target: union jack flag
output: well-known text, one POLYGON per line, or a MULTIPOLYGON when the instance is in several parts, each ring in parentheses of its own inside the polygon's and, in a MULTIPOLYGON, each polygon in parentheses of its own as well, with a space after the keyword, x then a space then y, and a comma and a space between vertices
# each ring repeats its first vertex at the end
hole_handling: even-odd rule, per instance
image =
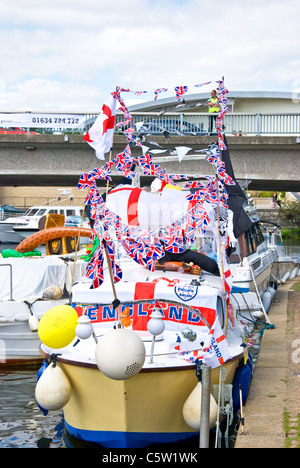
POLYGON ((147 93, 147 91, 132 91, 133 93, 134 94, 138 96, 142 94, 147 93))
POLYGON ((132 164, 133 160, 131 152, 130 147, 131 146, 127 145, 123 152, 116 155, 115 160, 115 167, 120 171, 124 173, 125 172, 129 172, 132 164))
POLYGON ((100 242, 89 262, 86 271, 86 277, 92 279, 92 283, 91 284, 90 289, 94 289, 98 287, 102 284, 104 280, 103 265, 103 255, 101 242, 100 242))
POLYGON ((188 86, 176 86, 175 89, 176 96, 176 100, 179 101, 181 98, 183 94, 187 93, 188 89, 188 86))
POLYGON ((168 88, 159 88, 155 90, 154 93, 155 97, 154 100, 157 100, 157 98, 160 93, 168 91, 168 88))
POLYGON ((94 180, 90 178, 90 173, 82 173, 82 174, 78 182, 78 190, 82 190, 83 189, 88 188, 94 185, 94 180))

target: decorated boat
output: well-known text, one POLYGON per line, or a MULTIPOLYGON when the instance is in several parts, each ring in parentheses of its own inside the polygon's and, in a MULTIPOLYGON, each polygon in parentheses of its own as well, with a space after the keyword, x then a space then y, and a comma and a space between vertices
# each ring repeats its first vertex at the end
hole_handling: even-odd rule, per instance
POLYGON ((74 437, 110 448, 143 447, 156 443, 178 442, 199 434, 201 407, 201 367, 206 364, 211 368, 211 389, 209 427, 218 429, 222 412, 225 407, 225 387, 229 388, 228 407, 232 409, 232 400, 241 380, 235 379, 237 368, 249 373, 249 364, 242 335, 234 333, 234 320, 230 313, 229 303, 232 280, 226 252, 229 237, 227 194, 225 186, 236 184, 226 172, 219 151, 227 147, 223 141, 222 121, 226 111, 226 90, 221 80, 218 86, 221 110, 217 119, 218 145, 207 149, 206 160, 215 167, 216 176, 193 175, 196 180, 179 187, 178 182, 189 178, 183 174, 169 174, 158 164, 154 164, 152 156, 135 136, 131 116, 121 96, 126 90, 119 88, 112 94, 99 119, 84 138, 94 147, 99 158, 112 146, 105 139, 109 130, 103 134, 99 129, 107 117, 113 118, 117 100, 124 111, 124 126, 131 126, 124 131, 129 143, 123 152, 110 159, 104 166, 82 174, 78 184, 79 190, 88 189, 86 203, 90 204, 93 221, 93 247, 85 277, 73 285, 70 304, 58 309, 54 307, 41 318, 38 331, 41 342, 41 354, 46 358, 39 372, 35 395, 38 403, 44 414, 54 409, 63 408, 65 427, 74 437), (130 181, 136 177, 135 168, 155 178, 155 193, 128 184, 112 189, 104 201, 96 185, 97 179, 110 180, 112 164, 130 181), (213 235, 211 256, 199 252, 198 241, 209 228, 213 235), (133 157, 130 149, 132 145, 141 147, 141 156, 133 157))

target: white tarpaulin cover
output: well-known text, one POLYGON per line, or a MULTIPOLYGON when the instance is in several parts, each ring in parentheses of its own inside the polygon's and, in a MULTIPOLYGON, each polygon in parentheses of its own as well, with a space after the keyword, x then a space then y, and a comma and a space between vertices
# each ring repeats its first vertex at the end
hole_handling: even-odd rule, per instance
MULTIPOLYGON (((10 300, 10 270, 12 265, 12 296, 13 300, 22 300, 32 298, 41 298, 46 289, 53 286, 57 286, 63 291, 65 286, 69 292, 71 285, 74 262, 64 262, 61 258, 54 256, 47 256, 43 257, 34 257, 0 258, 0 301, 10 300)), ((73 281, 77 281, 80 278, 85 275, 86 263, 80 260, 76 262, 73 281)))

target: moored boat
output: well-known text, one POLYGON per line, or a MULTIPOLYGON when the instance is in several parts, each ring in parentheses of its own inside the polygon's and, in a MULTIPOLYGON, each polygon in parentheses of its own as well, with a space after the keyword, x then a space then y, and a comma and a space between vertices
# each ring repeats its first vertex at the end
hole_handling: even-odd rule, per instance
POLYGON ((35 205, 30 208, 21 216, 10 217, 4 220, 0 221, 0 243, 19 244, 23 240, 41 229, 41 220, 46 218, 47 215, 56 214, 64 215, 66 224, 69 224, 67 220, 71 220, 72 225, 76 225, 74 220, 77 220, 77 224, 79 227, 83 210, 83 206, 73 206, 51 205, 47 206, 43 205, 35 205))
POLYGON ((40 340, 37 332, 38 328, 38 322, 45 313, 56 305, 62 305, 68 303, 72 283, 85 275, 86 261, 78 259, 74 265, 74 254, 62 255, 34 255, 39 252, 29 252, 28 257, 15 251, 4 250, 0 259, 0 341, 1 345, 0 354, 0 361, 1 365, 20 364, 41 360, 39 350, 40 340))
POLYGON ((289 279, 292 279, 296 276, 300 274, 300 255, 296 253, 287 253, 283 241, 280 226, 274 223, 263 221, 264 231, 264 235, 270 250, 276 251, 277 255, 277 258, 272 267, 272 281, 279 284, 285 282, 289 279))
MULTIPOLYGON (((64 320, 63 311, 50 310, 42 317, 39 327, 42 355, 47 359, 38 376, 35 395, 40 408, 45 412, 62 407, 67 430, 76 437, 111 448, 144 447, 156 443, 178 442, 199 433, 200 421, 199 397, 197 407, 189 402, 200 382, 196 371, 205 363, 211 367, 211 394, 218 385, 220 397, 211 397, 209 427, 218 429, 220 410, 225 398, 222 385, 233 386, 237 368, 246 366, 247 356, 242 336, 228 332, 228 304, 231 287, 231 275, 226 256, 228 233, 227 195, 224 184, 235 184, 227 173, 219 156, 219 148, 225 148, 222 133, 222 120, 226 110, 225 96, 227 92, 222 82, 218 82, 221 112, 217 123, 219 142, 214 148, 207 150, 207 161, 215 167, 216 176, 192 176, 196 179, 206 179, 186 184, 181 191, 176 181, 189 178, 185 174, 170 175, 154 162, 146 147, 138 158, 132 157, 129 143, 124 151, 100 167, 82 175, 78 184, 79 190, 89 189, 86 203, 90 204, 94 223, 93 232, 94 246, 85 277, 73 285, 69 306, 65 311, 68 320, 64 320), (96 185, 96 179, 110 180, 112 164, 127 178, 132 179, 136 176, 133 167, 161 181, 161 188, 154 194, 137 187, 125 186, 114 189, 103 199, 96 185), (197 239, 206 232, 209 225, 213 234, 213 258, 198 250, 197 239), (147 203, 150 196, 155 203, 147 203)), ((119 87, 109 98, 110 109, 114 108, 118 99, 128 120, 130 115, 120 94, 123 89, 119 87)), ((97 135, 94 125, 84 137, 99 153, 101 149, 94 140, 97 135)), ((138 144, 130 128, 124 132, 132 145, 138 144)), ((228 404, 231 409, 232 386, 230 387, 228 404)))

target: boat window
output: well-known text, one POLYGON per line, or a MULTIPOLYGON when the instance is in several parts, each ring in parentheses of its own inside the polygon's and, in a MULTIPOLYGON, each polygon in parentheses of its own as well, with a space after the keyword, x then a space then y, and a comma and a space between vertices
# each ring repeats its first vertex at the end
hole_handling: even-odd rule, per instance
MULTIPOLYGON (((87 213, 85 211, 83 218, 84 219, 89 219, 89 217, 87 213)), ((82 217, 83 211, 83 209, 80 209, 80 217, 82 217)))
POLYGON ((247 255, 254 253, 259 245, 264 242, 264 239, 263 234, 260 228, 259 223, 254 223, 251 227, 245 234, 246 239, 247 243, 247 255))
POLYGON ((35 216, 42 216, 46 214, 47 213, 47 209, 39 209, 35 214, 35 216))
MULTIPOLYGON (((48 211, 50 212, 48 213, 57 214, 58 214, 58 210, 56 209, 52 209, 48 211)), ((47 211, 45 209, 43 214, 47 211)))
POLYGON ((25 214, 25 216, 35 216, 38 211, 38 208, 32 208, 28 210, 25 214))
POLYGON ((74 216, 75 214, 75 210, 73 209, 67 209, 66 212, 66 216, 74 216))
POLYGON ((255 246, 255 242, 253 234, 253 228, 251 227, 248 231, 247 230, 245 234, 247 245, 247 255, 250 255, 254 253, 256 249, 255 246))

